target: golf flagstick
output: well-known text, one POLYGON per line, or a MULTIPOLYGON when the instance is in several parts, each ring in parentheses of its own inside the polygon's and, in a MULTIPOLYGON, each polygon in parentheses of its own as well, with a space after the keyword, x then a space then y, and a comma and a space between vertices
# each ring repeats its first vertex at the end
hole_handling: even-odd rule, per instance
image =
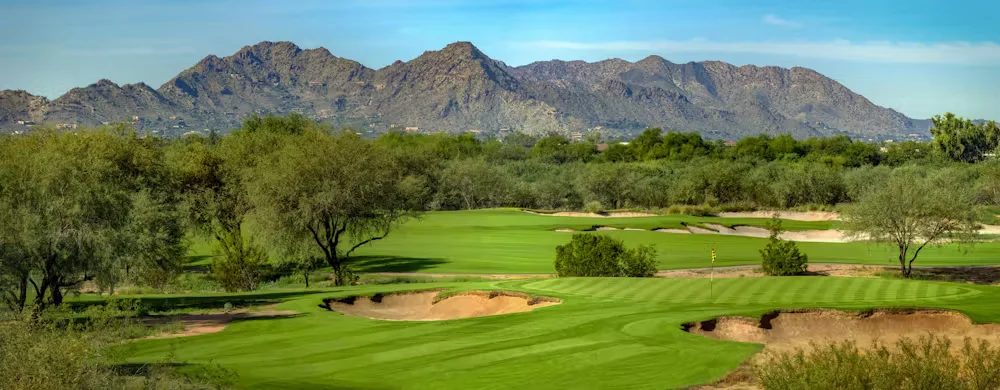
POLYGON ((714 264, 716 260, 716 252, 713 247, 711 250, 711 256, 710 279, 710 304, 714 297, 714 264))

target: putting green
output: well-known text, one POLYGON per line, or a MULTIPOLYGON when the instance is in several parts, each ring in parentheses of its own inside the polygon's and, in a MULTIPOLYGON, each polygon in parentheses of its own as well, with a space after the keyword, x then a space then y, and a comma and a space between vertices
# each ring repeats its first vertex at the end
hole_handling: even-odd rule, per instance
MULTIPOLYGON (((778 308, 820 307, 854 309, 891 306, 948 308, 963 311, 978 322, 1000 320, 1000 290, 994 287, 939 282, 814 276, 775 278, 692 279, 564 278, 470 283, 363 286, 318 291, 184 297, 190 305, 221 305, 223 301, 281 299, 277 309, 302 311, 300 317, 236 322, 220 333, 187 338, 137 341, 127 346, 133 363, 175 362, 194 365, 214 363, 236 371, 240 388, 404 388, 425 389, 462 388, 672 388, 710 382, 724 375, 761 348, 757 345, 713 340, 680 331, 681 323, 730 314, 754 315, 778 308), (383 321, 343 315, 317 307, 324 298, 446 286, 458 290, 505 289, 561 298, 564 303, 524 313, 446 321, 426 322, 383 321)), ((146 301, 163 303, 164 297, 140 297, 146 301)))
MULTIPOLYGON (((427 212, 421 219, 406 222, 384 239, 357 251, 353 263, 354 269, 365 272, 507 273, 553 273, 554 248, 569 241, 572 233, 554 231, 561 228, 583 230, 598 226, 650 229, 661 228, 679 228, 686 224, 714 223, 731 226, 738 225, 764 226, 768 219, 695 217, 680 215, 632 218, 590 218, 542 216, 509 209, 442 212, 427 212)), ((601 231, 606 234, 625 241, 627 245, 652 244, 658 249, 659 269, 696 268, 710 266, 710 250, 715 247, 718 252, 717 266, 757 264, 760 258, 759 251, 766 243, 766 239, 735 236, 663 233, 650 231, 601 231)), ((828 243, 805 242, 798 244, 813 263, 849 263, 887 265, 897 264, 891 248, 864 243, 828 243)), ((968 251, 962 251, 955 245, 925 248, 915 265, 977 265, 1000 264, 1000 242, 978 243, 968 251)), ((815 222, 785 221, 784 227, 789 230, 817 230, 834 228, 838 222, 815 222)))

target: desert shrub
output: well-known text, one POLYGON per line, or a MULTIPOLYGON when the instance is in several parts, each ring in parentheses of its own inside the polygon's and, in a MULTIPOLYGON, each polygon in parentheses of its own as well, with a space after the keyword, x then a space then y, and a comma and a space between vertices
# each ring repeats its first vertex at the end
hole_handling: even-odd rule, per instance
MULTIPOLYGON (((123 341, 148 334, 148 330, 134 319, 144 311, 134 300, 115 300, 102 305, 93 305, 79 311, 73 311, 67 306, 52 308, 21 318, 12 319, 0 324, 0 389, 22 390, 80 389, 205 389, 221 387, 224 383, 212 385, 197 378, 185 377, 167 368, 153 370, 156 374, 125 372, 116 364, 122 363, 120 349, 114 348, 123 341)), ((221 375, 217 372, 210 375, 218 378, 231 377, 231 372, 221 375)))
POLYGON ((583 210, 588 213, 592 213, 599 214, 604 212, 604 209, 602 205, 599 201, 592 201, 586 203, 583 210))
POLYGON ((247 243, 239 251, 222 256, 216 256, 212 264, 212 278, 217 282, 227 291, 255 291, 264 278, 264 268, 267 263, 267 253, 263 248, 252 243, 247 243))
POLYGON ((780 235, 782 231, 780 219, 774 216, 769 224, 770 235, 768 244, 760 251, 762 259, 761 267, 765 274, 773 276, 783 276, 800 274, 807 271, 808 263, 807 255, 800 252, 795 242, 781 239, 780 235))
POLYGON ((870 390, 891 389, 994 389, 1000 387, 1000 350, 983 341, 977 344, 967 338, 960 353, 952 353, 949 339, 927 336, 916 340, 900 339, 892 349, 877 341, 873 343, 870 350, 862 351, 852 342, 834 343, 827 345, 813 344, 810 350, 802 350, 766 355, 755 363, 753 368, 756 379, 764 389, 866 389, 870 390))
POLYGON ((706 206, 678 205, 672 205, 665 210, 665 214, 681 214, 695 216, 710 216, 714 215, 716 211, 713 207, 705 205, 706 206))
POLYGON ((583 276, 594 277, 601 276, 624 277, 652 277, 656 272, 655 249, 650 246, 642 246, 632 249, 628 249, 624 246, 623 242, 604 235, 592 234, 574 234, 570 243, 556 247, 556 254, 555 267, 559 276, 583 276))

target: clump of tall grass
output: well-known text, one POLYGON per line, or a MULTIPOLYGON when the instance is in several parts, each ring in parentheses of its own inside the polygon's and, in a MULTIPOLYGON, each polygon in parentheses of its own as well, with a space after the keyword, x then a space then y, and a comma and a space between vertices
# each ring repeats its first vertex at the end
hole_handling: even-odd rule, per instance
POLYGON ((890 346, 877 341, 868 350, 862 350, 853 342, 832 343, 827 345, 813 344, 810 349, 793 352, 771 353, 762 357, 753 367, 756 380, 764 389, 841 389, 845 390, 862 389, 870 390, 891 389, 1000 389, 1000 347, 995 347, 984 341, 975 342, 967 338, 960 350, 953 349, 948 339, 929 335, 916 340, 902 339, 890 346))
POLYGON ((129 340, 149 334, 152 330, 138 322, 136 318, 143 310, 135 300, 112 300, 105 304, 89 306, 82 310, 72 310, 67 304, 53 309, 13 316, 0 324, 0 389, 21 390, 76 389, 196 389, 221 388, 229 384, 232 374, 220 368, 216 370, 194 369, 195 376, 185 376, 166 366, 144 366, 141 375, 124 369, 121 346, 129 340))

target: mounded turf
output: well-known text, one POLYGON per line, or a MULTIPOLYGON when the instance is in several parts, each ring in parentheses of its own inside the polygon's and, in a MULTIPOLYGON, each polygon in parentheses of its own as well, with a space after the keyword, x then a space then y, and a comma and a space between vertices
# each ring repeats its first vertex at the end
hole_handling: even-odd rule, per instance
MULTIPOLYGON (((237 372, 239 388, 414 388, 418 389, 475 388, 670 388, 711 382, 736 367, 761 346, 713 340, 680 331, 681 323, 731 314, 758 315, 771 309, 807 307, 858 309, 889 306, 950 308, 965 312, 976 321, 1000 321, 1000 290, 994 287, 939 282, 814 276, 810 277, 706 279, 555 278, 482 283, 363 286, 315 292, 295 292, 183 298, 193 305, 221 305, 222 301, 277 299, 284 301, 276 308, 296 310, 305 314, 295 318, 239 321, 220 333, 188 338, 138 341, 126 347, 133 363, 217 364, 237 372), (348 316, 318 308, 324 298, 434 287, 449 287, 462 290, 505 289, 561 298, 564 303, 525 313, 437 322, 393 322, 348 316)), ((149 302, 164 303, 162 297, 144 297, 149 302)))
MULTIPOLYGON (((560 228, 583 230, 598 226, 650 229, 661 228, 679 228, 686 224, 716 223, 729 226, 736 225, 764 226, 769 220, 757 218, 735 219, 678 215, 632 218, 590 218, 541 216, 510 209, 496 210, 432 212, 402 225, 383 240, 358 250, 354 262, 354 269, 365 272, 507 273, 554 273, 553 260, 556 246, 568 242, 573 233, 555 232, 560 228)), ((767 239, 732 236, 664 233, 648 231, 600 231, 605 234, 624 240, 629 245, 651 244, 656 246, 660 269, 697 268, 710 266, 710 249, 715 248, 718 254, 716 266, 758 264, 760 258, 759 251, 766 243, 767 239)), ((813 263, 846 263, 896 265, 895 255, 889 247, 863 243, 823 243, 806 242, 798 244, 813 263)), ((954 245, 924 248, 915 265, 977 265, 1000 264, 1000 243, 978 243, 964 251, 954 245)), ((816 222, 784 221, 785 230, 814 230, 835 228, 837 222, 816 222)))

